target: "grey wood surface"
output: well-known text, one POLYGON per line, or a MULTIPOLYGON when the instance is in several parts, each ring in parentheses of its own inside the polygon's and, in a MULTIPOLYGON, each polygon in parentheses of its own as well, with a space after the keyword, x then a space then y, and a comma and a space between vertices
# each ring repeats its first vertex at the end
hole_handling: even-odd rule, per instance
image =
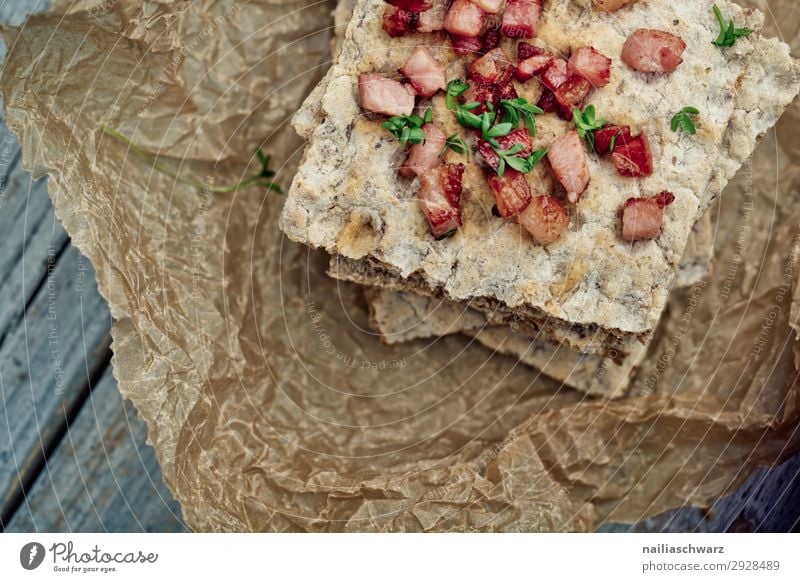
MULTIPOLYGON (((146 428, 129 403, 123 403, 109 369, 110 317, 107 305, 98 294, 91 264, 70 245, 66 234, 55 217, 43 181, 34 182, 21 166, 18 145, 0 120, 0 304, 0 531, 109 531, 114 532, 185 531, 178 506, 164 484, 152 448, 145 444, 146 428), (60 369, 53 364, 57 355, 60 369)), ((707 508, 684 508, 631 525, 604 523, 600 531, 796 531, 800 514, 800 454, 777 468, 758 470, 739 490, 707 508)), ((23 23, 25 14, 46 9, 46 0, 0 0, 0 23, 23 23)), ((6 52, 0 42, 0 59, 6 52)))
POLYGON ((110 369, 107 368, 47 463, 47 467, 9 523, 7 531, 85 532, 123 531, 130 532, 178 532, 186 529, 180 518, 180 509, 163 483, 153 449, 145 444, 146 429, 129 402, 123 403, 110 369))

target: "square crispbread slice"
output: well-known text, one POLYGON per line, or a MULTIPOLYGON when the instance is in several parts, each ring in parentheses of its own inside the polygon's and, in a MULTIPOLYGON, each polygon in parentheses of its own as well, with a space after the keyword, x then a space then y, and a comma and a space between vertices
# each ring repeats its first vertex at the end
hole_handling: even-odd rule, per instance
MULTIPOLYGON (((500 353, 518 358, 522 362, 567 385, 592 396, 615 398, 626 395, 632 375, 646 353, 645 346, 637 347, 633 353, 623 357, 618 364, 616 354, 606 357, 590 354, 581 354, 563 346, 556 346, 513 330, 510 326, 491 326, 484 313, 470 308, 468 304, 438 300, 425 296, 367 287, 364 292, 370 310, 370 323, 386 344, 394 344, 417 339, 432 338, 460 332, 473 337, 483 345, 500 353)), ((710 213, 706 215, 695 225, 675 282, 675 287, 688 287, 699 281, 706 272, 713 246, 713 226, 710 213)))
MULTIPOLYGON (((282 215, 281 226, 290 238, 340 255, 357 276, 349 276, 345 269, 335 269, 333 274, 468 302, 483 309, 527 322, 537 331, 587 352, 648 336, 659 319, 692 223, 710 201, 711 183, 720 188, 731 171, 713 163, 734 110, 733 97, 749 60, 764 56, 768 107, 744 111, 741 122, 753 128, 768 127, 797 91, 796 66, 784 44, 763 42, 755 35, 739 41, 733 48, 721 50, 710 44, 718 26, 710 15, 710 3, 701 2, 678 6, 665 2, 639 3, 612 15, 591 11, 589 2, 549 1, 538 39, 566 53, 572 47, 591 44, 615 59, 611 84, 590 97, 602 116, 646 132, 653 146, 656 174, 644 180, 621 179, 608 164, 590 159, 592 182, 573 215, 573 228, 548 248, 534 246, 516 226, 490 217, 492 198, 477 167, 471 163, 465 175, 464 226, 451 240, 433 241, 415 201, 416 182, 399 179, 395 170, 403 154, 398 143, 387 139, 377 119, 362 116, 355 98, 357 74, 376 71, 388 74, 400 67, 416 43, 429 43, 450 76, 464 78, 464 62, 454 57, 442 36, 389 38, 380 30, 381 1, 363 0, 357 4, 338 63, 332 70, 322 101, 320 124, 315 128, 282 215), (619 50, 632 29, 664 26, 686 40, 685 63, 670 75, 655 77, 634 73, 618 61, 619 50), (668 210, 661 238, 637 245, 624 244, 617 236, 617 210, 627 197, 664 190, 674 191, 677 201, 668 210), (704 95, 698 136, 693 138, 669 131, 669 116, 685 105, 686 87, 692 87, 691 95, 704 95)), ((551 116, 540 116, 536 147, 547 144, 567 130, 567 125, 551 116)), ((434 119, 451 132, 457 129, 440 96, 433 99, 434 119)), ((758 27, 759 15, 725 3, 724 9, 739 22, 758 27)), ((533 190, 551 188, 552 180, 541 167, 531 177, 533 190)), ((534 101, 539 87, 532 83, 517 87, 520 94, 534 101)))

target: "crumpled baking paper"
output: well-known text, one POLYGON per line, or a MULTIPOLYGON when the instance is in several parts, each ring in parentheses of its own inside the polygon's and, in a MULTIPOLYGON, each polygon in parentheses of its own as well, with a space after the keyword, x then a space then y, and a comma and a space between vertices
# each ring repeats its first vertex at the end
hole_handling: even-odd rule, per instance
MULTIPOLYGON (((798 384, 800 299, 796 288, 800 263, 800 151, 793 137, 800 128, 800 109, 796 103, 721 197, 715 245, 716 269, 703 283, 674 293, 657 337, 634 383, 634 397, 613 402, 589 399, 508 358, 457 337, 388 347, 371 335, 360 290, 325 277, 327 257, 286 241, 276 228, 282 197, 255 188, 222 196, 185 186, 152 167, 99 129, 105 123, 183 174, 214 185, 239 180, 258 168, 252 152, 260 145, 274 157, 278 183, 288 186, 302 149, 287 120, 329 66, 332 4, 301 1, 203 2, 107 0, 99 2, 57 3, 50 13, 32 17, 22 28, 3 31, 10 50, 1 81, 8 125, 20 136, 25 164, 38 176, 47 174, 56 211, 76 245, 91 259, 113 315, 113 366, 122 394, 134 403, 147 424, 166 482, 182 506, 187 525, 199 531, 588 531, 606 520, 631 522, 681 505, 707 505, 742 482, 756 466, 776 463, 800 448, 798 384)), ((800 50, 800 13, 786 0, 758 4, 786 37, 800 50)))

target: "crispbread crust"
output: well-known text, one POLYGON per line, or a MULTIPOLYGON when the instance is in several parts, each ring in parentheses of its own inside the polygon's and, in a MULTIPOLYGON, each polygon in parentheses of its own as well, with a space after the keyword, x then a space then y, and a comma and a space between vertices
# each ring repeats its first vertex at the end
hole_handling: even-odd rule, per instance
MULTIPOLYGON (((674 7, 666 2, 639 3, 612 16, 589 12, 589 2, 552 1, 539 38, 559 50, 590 43, 615 58, 612 84, 591 99, 603 116, 648 132, 658 169, 654 177, 639 181, 621 179, 608 164, 591 159, 592 183, 576 211, 571 230, 558 242, 545 249, 533 245, 516 225, 490 218, 491 197, 477 168, 470 167, 465 178, 464 228, 451 240, 436 242, 429 237, 426 224, 413 199, 416 183, 399 179, 394 171, 403 153, 374 120, 362 117, 355 101, 354 82, 359 72, 396 70, 420 36, 390 40, 380 30, 381 1, 365 0, 357 4, 339 64, 332 70, 320 111, 321 123, 313 130, 305 158, 288 197, 280 225, 292 239, 324 248, 351 261, 363 261, 361 282, 411 288, 418 292, 481 303, 486 310, 505 313, 581 350, 594 351, 647 338, 659 319, 692 223, 740 164, 743 157, 797 92, 797 69, 784 44, 754 36, 740 41, 731 49, 721 50, 710 44, 717 24, 706 15, 711 3, 699 2, 674 7), (687 43, 686 62, 672 75, 651 78, 628 70, 615 55, 632 29, 660 23, 681 35, 687 43), (658 192, 664 188, 675 192, 678 201, 668 210, 663 233, 659 240, 628 245, 618 239, 616 210, 628 196, 658 192), (686 86, 707 97, 697 139, 670 132, 668 114, 685 105, 686 86), (749 73, 762 87, 761 101, 738 101, 736 111, 732 97, 745 79, 745 64, 755 62, 749 73), (729 119, 748 135, 730 144, 740 154, 719 165, 714 162, 725 139, 729 119)), ((543 117, 537 139, 544 145, 566 130, 562 121, 543 117)), ((724 10, 738 21, 760 27, 760 15, 725 3, 724 10)), ((553 188, 545 167, 530 177, 534 191, 553 188)), ((447 64, 450 77, 463 77, 462 63, 449 59, 449 48, 436 55, 447 64)), ((439 98, 434 99, 435 120, 455 132, 439 98)), ((425 39, 436 44, 436 34, 425 39)))

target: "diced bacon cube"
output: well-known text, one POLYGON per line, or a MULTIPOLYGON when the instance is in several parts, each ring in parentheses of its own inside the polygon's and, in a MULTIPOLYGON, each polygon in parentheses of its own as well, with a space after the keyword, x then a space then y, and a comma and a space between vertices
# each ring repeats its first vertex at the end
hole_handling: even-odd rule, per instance
MULTIPOLYGON (((520 128, 515 130, 504 136, 496 138, 499 145, 502 150, 506 150, 516 145, 521 145, 522 149, 516 156, 527 157, 532 153, 532 143, 530 135, 527 129, 520 128)), ((484 140, 478 140, 478 151, 483 159, 490 168, 496 171, 498 167, 499 158, 490 144, 484 140)))
POLYGON ((606 86, 610 81, 611 67, 612 61, 592 47, 579 47, 571 56, 568 65, 569 71, 579 75, 589 81, 594 88, 600 88, 606 86))
POLYGON ((653 171, 653 159, 652 154, 647 137, 643 133, 641 135, 624 140, 620 140, 615 143, 614 151, 611 155, 612 162, 620 175, 628 177, 646 177, 652 175, 653 171))
POLYGON ((500 33, 498 28, 494 27, 488 27, 481 39, 481 51, 484 55, 493 49, 497 48, 500 42, 500 33))
POLYGON ((560 182, 567 192, 567 198, 571 203, 575 203, 579 200, 580 196, 587 188, 590 178, 588 163, 581 140, 576 131, 573 130, 555 141, 551 146, 547 156, 556 178, 560 182))
POLYGON ((501 84, 507 82, 510 78, 513 71, 513 65, 508 57, 501 48, 495 48, 470 64, 469 69, 469 79, 484 84, 501 84))
POLYGON ((359 95, 359 101, 362 108, 372 112, 393 116, 409 115, 413 112, 415 101, 415 92, 411 87, 394 80, 378 74, 361 74, 358 81, 359 95))
POLYGON ((453 49, 456 54, 460 56, 471 55, 476 55, 482 52, 482 39, 479 37, 462 37, 454 35, 450 36, 453 49))
POLYGON ((446 89, 446 81, 445 70, 432 56, 426 48, 421 47, 417 47, 401 69, 402 74, 406 76, 414 89, 419 96, 430 97, 438 91, 446 89))
POLYGON ((517 220, 529 233, 536 242, 542 245, 549 245, 559 238, 569 224, 569 215, 563 203, 555 197, 547 195, 533 197, 528 206, 518 215, 517 220))
POLYGON ((554 58, 552 54, 546 53, 533 56, 519 62, 514 72, 514 76, 519 82, 524 82, 541 73, 553 62, 554 58))
POLYGON ((500 100, 513 99, 518 97, 516 89, 510 80, 503 83, 498 84, 494 86, 494 103, 497 104, 500 100))
POLYGON ((556 111, 556 102, 554 93, 549 89, 545 87, 536 105, 546 113, 551 113, 556 111))
POLYGON ((427 137, 423 143, 415 144, 410 147, 408 156, 404 164, 399 171, 401 175, 407 176, 411 176, 415 175, 420 177, 429 170, 439 165, 440 161, 440 154, 445 146, 446 140, 446 136, 443 131, 433 124, 429 123, 424 125, 422 129, 427 137))
POLYGON ((594 132, 594 148, 596 153, 601 156, 610 153, 612 140, 613 140, 615 149, 618 142, 621 146, 631 138, 631 130, 629 126, 608 125, 594 132))
POLYGON ((479 6, 483 11, 489 14, 497 14, 501 11, 506 0, 470 0, 475 4, 479 6))
POLYGON ((554 91, 570 77, 567 61, 559 58, 552 61, 548 67, 544 71, 541 75, 541 80, 544 85, 551 90, 554 91))
POLYGON ((569 122, 573 117, 573 108, 582 108, 584 101, 591 90, 591 85, 588 80, 578 75, 572 75, 569 79, 560 85, 554 92, 557 110, 560 116, 569 122))
POLYGON ((496 99, 495 96, 495 87, 491 85, 482 83, 476 80, 472 80, 469 84, 469 88, 463 95, 464 103, 476 102, 481 105, 477 108, 473 109, 472 112, 479 115, 486 110, 485 103, 487 102, 494 103, 496 99))
POLYGON ((531 200, 531 193, 529 185, 523 173, 507 168, 502 177, 495 174, 489 175, 488 182, 490 187, 494 193, 497 209, 500 216, 507 219, 516 215, 528 206, 531 200))
POLYGON ((433 4, 432 0, 384 0, 389 4, 410 12, 419 13, 426 11, 432 8, 433 4))
POLYGON ((428 33, 443 30, 446 16, 450 2, 450 0, 434 0, 431 8, 419 14, 417 29, 419 32, 428 33))
POLYGON ((674 195, 668 192, 663 192, 652 198, 632 198, 627 200, 620 211, 621 225, 621 234, 623 241, 632 242, 655 239, 660 233, 663 222, 663 208, 671 204, 674 200, 674 195))
POLYGON ((523 41, 520 41, 517 46, 517 55, 518 61, 522 61, 531 57, 538 56, 544 54, 549 54, 546 50, 523 41))
POLYGON ((503 15, 503 19, 501 29, 504 35, 510 38, 532 38, 536 36, 542 11, 542 0, 509 0, 503 15))
POLYGON ((649 29, 638 29, 628 38, 623 47, 621 58, 626 64, 635 70, 648 73, 659 73, 672 72, 683 62, 682 55, 686 48, 686 44, 680 37, 664 31, 649 29))
POLYGON ((401 9, 394 6, 387 6, 382 17, 382 29, 391 37, 399 37, 415 31, 418 19, 418 14, 401 9))
POLYGON ((477 37, 481 34, 484 22, 484 13, 482 9, 468 0, 454 0, 449 10, 445 19, 444 27, 450 34, 463 37, 477 37))
POLYGON ((420 179, 420 187, 417 194, 420 206, 428 221, 432 235, 437 239, 441 238, 456 230, 461 226, 460 200, 464 164, 443 164, 427 171, 420 179))

